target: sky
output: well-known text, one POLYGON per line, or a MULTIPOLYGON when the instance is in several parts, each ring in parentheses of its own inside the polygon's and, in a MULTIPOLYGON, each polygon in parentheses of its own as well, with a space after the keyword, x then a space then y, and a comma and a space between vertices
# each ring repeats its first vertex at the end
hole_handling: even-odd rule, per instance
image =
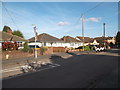
POLYGON ((117 31, 118 31, 118 3, 116 2, 102 2, 104 3, 98 2, 2 2, 2 17, 0 17, 1 20, 2 18, 2 27, 0 27, 0 30, 2 30, 4 26, 5 25, 9 26, 13 31, 16 30, 20 30, 23 34, 26 40, 27 39, 28 39, 35 36, 33 28, 33 24, 35 24, 36 25, 38 34, 45 33, 49 34, 58 38, 62 38, 64 36, 72 36, 70 37, 82 36, 82 24, 81 17, 80 19, 82 12, 84 15, 84 36, 86 37, 90 37, 94 38, 95 37, 99 37, 103 36, 103 23, 106 23, 106 36, 115 36, 117 31), (99 4, 100 5, 95 8, 92 7, 94 7, 99 4))

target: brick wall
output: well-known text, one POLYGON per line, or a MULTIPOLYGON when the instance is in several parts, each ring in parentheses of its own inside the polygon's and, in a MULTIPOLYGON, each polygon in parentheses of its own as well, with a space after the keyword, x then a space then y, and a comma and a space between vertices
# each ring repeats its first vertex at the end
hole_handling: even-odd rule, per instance
POLYGON ((28 53, 21 51, 18 50, 14 51, 2 51, 2 58, 3 60, 6 59, 6 55, 8 54, 9 55, 9 59, 14 59, 27 57, 34 56, 34 54, 32 53, 28 53))
POLYGON ((53 52, 65 52, 65 48, 63 47, 51 47, 53 48, 53 52))
MULTIPOLYGON (((29 57, 33 56, 34 58, 34 50, 33 53, 24 52, 19 50, 15 50, 17 51, 2 51, 2 60, 5 60, 6 59, 6 55, 9 54, 9 59, 17 59, 20 58, 18 59, 22 58, 29 57)), ((53 48, 48 48, 47 51, 44 52, 44 55, 51 54, 53 53, 53 48)), ((41 54, 40 55, 40 50, 37 50, 37 55, 40 56, 41 54)))

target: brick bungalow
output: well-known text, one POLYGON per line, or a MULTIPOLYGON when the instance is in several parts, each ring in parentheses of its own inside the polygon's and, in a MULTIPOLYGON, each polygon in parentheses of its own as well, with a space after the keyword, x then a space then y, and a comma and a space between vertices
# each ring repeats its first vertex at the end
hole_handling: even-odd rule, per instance
MULTIPOLYGON (((84 37, 84 43, 85 47, 87 45, 99 45, 98 41, 96 39, 88 37, 84 37)), ((83 37, 77 36, 76 35, 76 39, 81 40, 79 41, 83 41, 83 37)))
POLYGON ((23 47, 24 42, 28 41, 26 40, 25 39, 15 35, 13 35, 9 32, 0 31, 0 35, 2 36, 0 39, 0 46, 2 46, 2 42, 8 42, 8 41, 12 42, 16 41, 19 45, 19 47, 23 47))

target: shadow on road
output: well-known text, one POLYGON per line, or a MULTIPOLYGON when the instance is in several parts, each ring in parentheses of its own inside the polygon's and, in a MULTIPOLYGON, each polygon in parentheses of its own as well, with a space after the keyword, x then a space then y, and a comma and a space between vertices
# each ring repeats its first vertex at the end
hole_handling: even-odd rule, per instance
POLYGON ((54 55, 56 54, 52 55, 49 59, 50 59, 50 62, 54 63, 58 63, 65 60, 65 59, 58 55, 54 55))
POLYGON ((77 56, 77 54, 70 52, 67 53, 71 55, 77 56))
POLYGON ((116 54, 120 53, 120 49, 114 49, 110 50, 106 50, 105 52, 116 54))

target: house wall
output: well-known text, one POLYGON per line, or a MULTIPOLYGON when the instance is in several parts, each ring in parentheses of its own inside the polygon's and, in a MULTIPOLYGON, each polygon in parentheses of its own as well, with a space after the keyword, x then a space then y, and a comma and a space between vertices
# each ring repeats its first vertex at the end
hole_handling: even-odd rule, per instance
MULTIPOLYGON (((36 45, 40 46, 41 48, 41 46, 54 47, 65 47, 72 48, 70 47, 76 48, 83 45, 81 44, 83 43, 61 43, 63 42, 59 43, 58 42, 54 43, 50 44, 52 43, 42 43, 36 42, 36 45)), ((34 41, 33 43, 28 43, 28 45, 35 45, 34 41)))
POLYGON ((113 37, 111 40, 107 40, 108 44, 109 43, 113 42, 111 43, 115 44, 115 39, 113 37))
POLYGON ((2 42, 0 42, 0 50, 2 47, 2 42))
POLYGON ((99 42, 98 44, 96 40, 95 40, 90 44, 93 45, 99 45, 99 42))

